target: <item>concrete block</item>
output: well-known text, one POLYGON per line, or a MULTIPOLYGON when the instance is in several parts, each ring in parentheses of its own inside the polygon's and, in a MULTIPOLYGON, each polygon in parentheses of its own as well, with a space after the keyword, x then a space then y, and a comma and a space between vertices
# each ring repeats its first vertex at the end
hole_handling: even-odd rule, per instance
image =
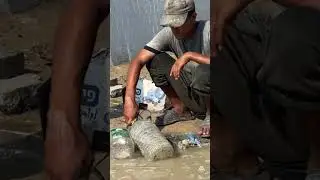
POLYGON ((1 54, 0 52, 0 79, 6 79, 14 77, 20 75, 24 73, 24 67, 25 59, 24 54, 19 52, 14 52, 16 53, 5 53, 1 54))
POLYGON ((114 86, 111 86, 110 89, 110 97, 112 98, 121 97, 122 95, 123 90, 124 86, 122 85, 118 85, 114 86))
POLYGON ((20 113, 36 104, 36 95, 37 89, 41 83, 40 78, 38 75, 34 74, 25 74, 10 79, 0 80, 0 111, 1 111, 6 114, 19 113, 20 113))

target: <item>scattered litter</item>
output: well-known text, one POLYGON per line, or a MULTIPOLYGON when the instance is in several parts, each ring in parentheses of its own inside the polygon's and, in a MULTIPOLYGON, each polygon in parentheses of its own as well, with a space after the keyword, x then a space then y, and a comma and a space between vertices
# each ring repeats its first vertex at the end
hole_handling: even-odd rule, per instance
POLYGON ((183 151, 190 147, 196 147, 194 146, 201 147, 202 147, 200 140, 195 134, 191 133, 188 133, 184 134, 184 139, 183 139, 179 141, 178 142, 178 146, 179 150, 183 150, 183 151))
POLYGON ((116 86, 111 86, 110 89, 110 97, 112 98, 121 97, 123 92, 123 87, 124 89, 123 85, 114 85, 116 86))
POLYGON ((137 104, 147 104, 147 109, 150 111, 157 112, 163 110, 164 108, 166 96, 162 90, 161 89, 161 88, 155 86, 155 84, 151 81, 146 79, 140 78, 138 81, 136 88, 136 100, 137 104))
POLYGON ((110 139, 111 144, 110 149, 111 153, 111 157, 115 159, 124 159, 133 157, 134 153, 135 147, 133 140, 130 138, 129 133, 126 129, 119 128, 115 128, 110 131, 111 135, 111 141, 110 139))
POLYGON ((148 102, 155 104, 160 103, 161 103, 161 101, 165 95, 163 91, 159 88, 154 88, 148 91, 146 96, 144 98, 145 101, 148 102))

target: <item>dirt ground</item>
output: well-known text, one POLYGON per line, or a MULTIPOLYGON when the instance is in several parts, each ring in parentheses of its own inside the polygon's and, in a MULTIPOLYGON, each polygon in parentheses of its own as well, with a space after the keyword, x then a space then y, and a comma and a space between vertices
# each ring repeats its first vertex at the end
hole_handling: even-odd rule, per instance
MULTIPOLYGON (((57 0, 45 0, 38 7, 19 14, 10 14, 0 13, 0 52, 12 52, 21 51, 25 53, 26 60, 25 63, 26 70, 39 74, 42 80, 44 81, 50 77, 50 63, 52 59, 52 50, 53 46, 55 29, 56 29, 61 12, 64 10, 65 4, 63 1, 57 0)), ((40 121, 37 108, 36 110, 31 110, 22 114, 9 116, 3 115, 0 111, 0 129, 4 129, 27 132, 33 132, 40 129, 40 121)), ((104 48, 108 46, 109 31, 107 27, 108 19, 101 26, 97 39, 95 49, 104 48)))

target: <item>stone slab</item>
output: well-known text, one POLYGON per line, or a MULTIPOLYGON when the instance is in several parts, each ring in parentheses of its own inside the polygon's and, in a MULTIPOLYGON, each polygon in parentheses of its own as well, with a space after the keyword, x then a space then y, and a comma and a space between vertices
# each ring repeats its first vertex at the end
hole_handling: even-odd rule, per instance
POLYGON ((117 85, 115 86, 111 86, 110 89, 110 97, 113 98, 121 97, 122 95, 124 86, 122 85, 117 85))
POLYGON ((10 79, 0 80, 0 111, 1 111, 6 114, 19 113, 24 110, 30 106, 31 107, 35 101, 37 88, 38 88, 41 82, 39 76, 35 74, 24 74, 10 79))

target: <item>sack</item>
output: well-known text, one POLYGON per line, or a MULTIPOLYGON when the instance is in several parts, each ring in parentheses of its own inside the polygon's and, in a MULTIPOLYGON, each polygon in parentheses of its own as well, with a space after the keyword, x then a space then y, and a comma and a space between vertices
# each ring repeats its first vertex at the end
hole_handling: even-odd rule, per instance
POLYGON ((109 114, 108 116, 109 108, 109 77, 106 76, 108 75, 110 60, 109 62, 110 57, 109 50, 103 49, 93 55, 87 71, 85 75, 84 82, 82 89, 81 100, 80 115, 81 121, 83 128, 89 139, 91 142, 93 135, 94 131, 102 131, 109 132, 109 114))

